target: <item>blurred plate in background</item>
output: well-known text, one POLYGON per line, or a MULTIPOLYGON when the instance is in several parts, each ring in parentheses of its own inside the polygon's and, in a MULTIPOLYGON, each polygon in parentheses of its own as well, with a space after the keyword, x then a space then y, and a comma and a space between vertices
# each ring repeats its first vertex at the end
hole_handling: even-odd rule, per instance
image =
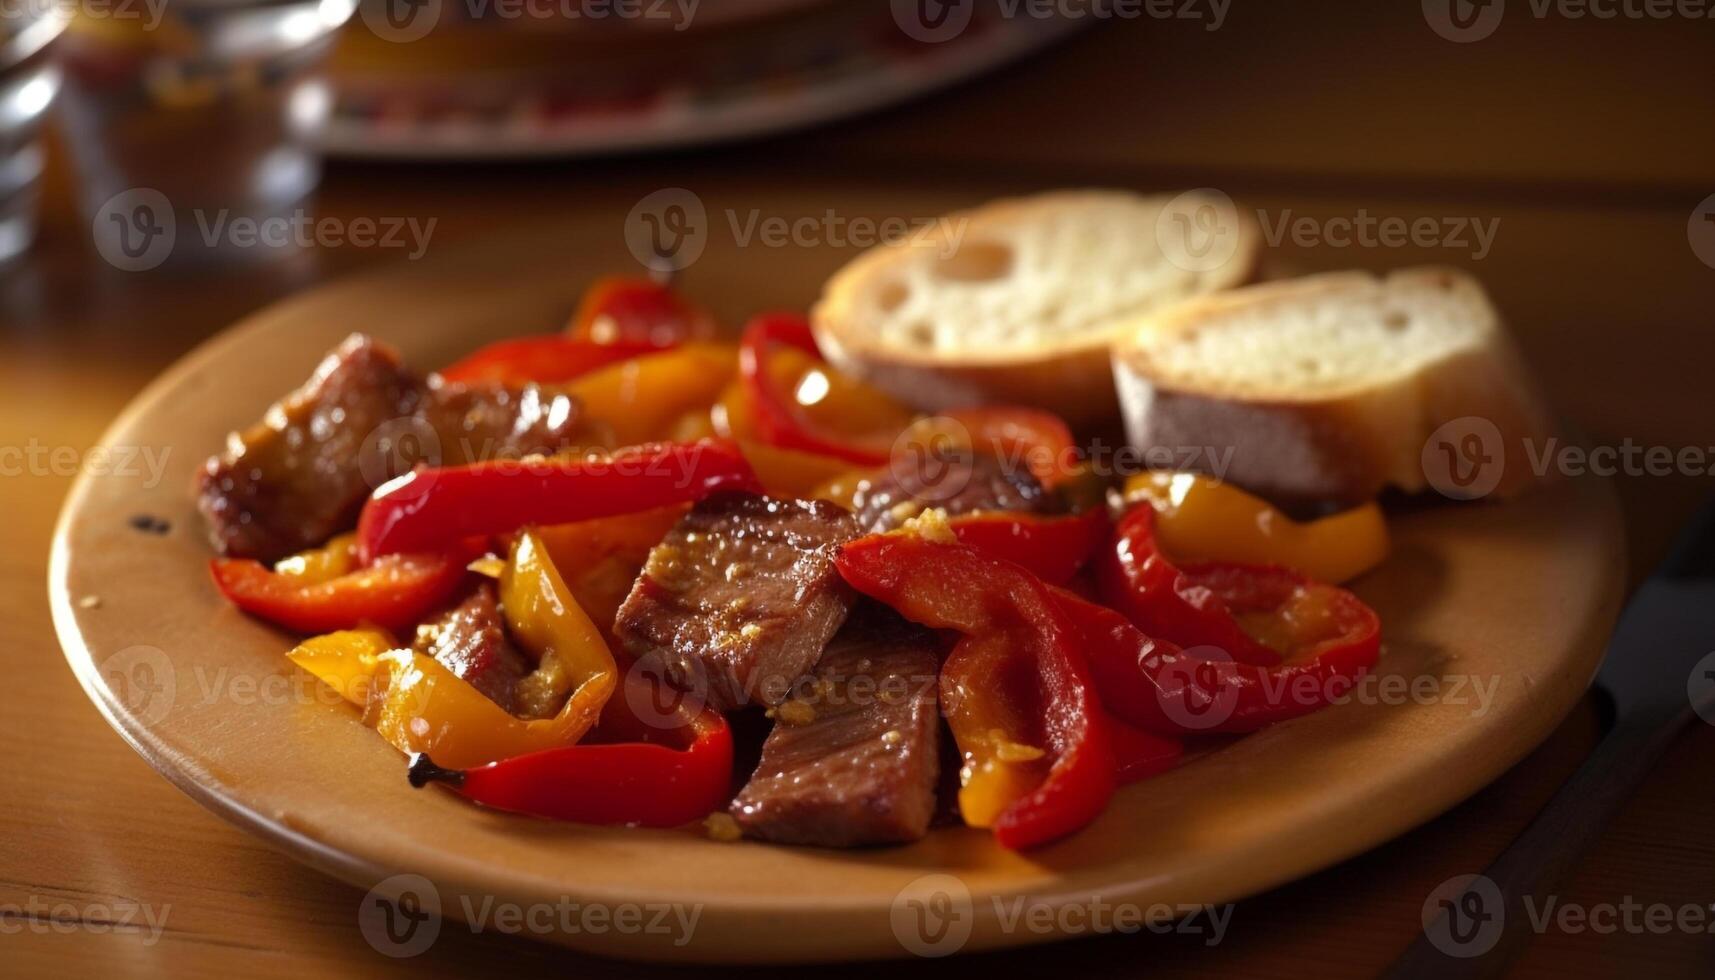
POLYGON ((895 4, 837 4, 819 0, 753 0, 690 4, 689 0, 642 0, 635 6, 651 16, 590 18, 580 0, 366 0, 335 51, 330 69, 336 104, 321 140, 328 153, 350 157, 451 158, 574 156, 694 145, 779 132, 887 106, 1001 66, 1063 37, 1091 19, 1007 17, 983 7, 945 38, 896 19, 895 4))

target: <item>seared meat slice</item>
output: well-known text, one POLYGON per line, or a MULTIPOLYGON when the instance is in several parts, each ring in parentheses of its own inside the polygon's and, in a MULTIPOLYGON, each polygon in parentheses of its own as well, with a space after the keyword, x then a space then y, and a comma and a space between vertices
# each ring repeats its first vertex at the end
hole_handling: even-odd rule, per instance
POLYGON ((745 493, 722 493, 695 505, 654 550, 615 619, 614 633, 626 650, 639 659, 654 658, 674 684, 686 690, 706 690, 709 704, 723 710, 754 702, 775 703, 813 666, 846 617, 854 596, 832 565, 839 546, 859 535, 858 523, 844 510, 831 502, 782 500, 745 493))
POLYGON ((1023 466, 1011 467, 992 455, 981 454, 927 461, 918 466, 901 457, 860 486, 853 502, 860 523, 869 532, 892 530, 925 509, 941 508, 950 516, 989 510, 1040 512, 1048 508, 1050 500, 1038 481, 1023 466))
POLYGON ((413 646, 418 651, 429 655, 510 713, 515 713, 518 684, 531 669, 526 657, 507 637, 493 582, 483 582, 463 602, 419 626, 413 646))
POLYGON ((784 843, 842 847, 912 841, 925 836, 934 813, 939 764, 937 694, 938 644, 934 634, 899 620, 868 615, 867 607, 829 646, 803 693, 775 709, 776 725, 764 743, 760 766, 729 808, 732 815, 748 836, 784 843))
POLYGON ((365 497, 382 483, 408 471, 420 461, 435 465, 456 465, 483 459, 556 452, 571 446, 577 412, 569 396, 549 394, 533 386, 510 390, 494 386, 462 386, 421 379, 404 366, 394 350, 355 334, 321 362, 309 382, 270 408, 260 423, 229 437, 227 451, 208 460, 198 479, 199 507, 208 521, 213 546, 225 555, 272 560, 317 544, 352 525, 365 497))

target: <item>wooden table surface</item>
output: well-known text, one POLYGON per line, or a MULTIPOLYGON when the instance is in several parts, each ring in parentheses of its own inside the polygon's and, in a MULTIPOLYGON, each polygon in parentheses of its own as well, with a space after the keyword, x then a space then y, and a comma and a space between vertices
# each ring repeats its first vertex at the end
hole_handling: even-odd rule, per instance
MULTIPOLYGON (((1459 46, 1434 35, 1415 4, 1301 3, 1235 4, 1217 32, 1200 22, 1146 19, 1105 25, 1003 74, 893 111, 792 138, 650 159, 484 168, 333 165, 314 209, 319 216, 436 218, 431 248, 455 247, 526 219, 610 220, 651 190, 675 185, 769 214, 783 202, 854 187, 929 186, 970 202, 1000 192, 1092 183, 1154 190, 1213 185, 1278 219, 1371 216, 1497 221, 1493 246, 1369 247, 1285 240, 1268 251, 1276 269, 1315 269, 1441 261, 1470 268, 1490 285, 1561 411, 1597 445, 1715 446, 1708 377, 1715 271, 1689 245, 1687 225, 1715 187, 1715 34, 1703 23, 1643 18, 1578 19, 1517 4, 1491 39, 1459 46)), ((189 346, 272 299, 354 269, 403 259, 387 249, 321 248, 250 270, 211 275, 124 274, 99 261, 57 152, 41 245, 0 279, 0 652, 0 975, 380 975, 668 975, 668 970, 586 959, 518 939, 447 928, 429 955, 397 962, 374 953, 357 930, 359 891, 306 870, 189 802, 130 751, 82 696, 55 643, 43 590, 51 526, 82 452, 137 389, 189 346), (166 917, 160 941, 109 927, 110 909, 132 903, 166 917)), ((1239 905, 1219 947, 1188 937, 1114 936, 974 958, 953 967, 1012 973, 1281 976, 1373 974, 1418 934, 1422 901, 1445 878, 1482 869, 1594 744, 1599 722, 1587 706, 1521 765, 1456 810, 1371 854, 1239 905)), ((1560 892, 1562 903, 1704 905, 1715 901, 1714 729, 1687 730, 1560 892)), ((1517 977, 1711 976, 1715 939, 1706 934, 1547 930, 1516 966, 1517 977)), ((1675 527, 1712 488, 1708 474, 1617 477, 1627 513, 1633 580, 1662 555, 1675 527)), ((949 966, 924 960, 887 967, 900 975, 926 975, 949 966)))

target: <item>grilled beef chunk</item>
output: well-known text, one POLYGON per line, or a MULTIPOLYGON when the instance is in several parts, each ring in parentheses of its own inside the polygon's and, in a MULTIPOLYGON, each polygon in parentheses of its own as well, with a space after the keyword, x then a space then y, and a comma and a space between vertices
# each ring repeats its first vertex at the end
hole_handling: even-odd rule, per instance
POLYGON ((860 522, 868 532, 892 530, 927 508, 941 508, 950 516, 989 510, 1040 512, 1047 509, 1051 501, 1037 480, 1023 467, 1009 467, 992 455, 982 454, 931 460, 919 466, 900 458, 862 485, 852 502, 860 522))
POLYGON ((496 586, 485 581, 461 603, 418 627, 414 648, 433 657, 457 676, 469 682, 483 694, 510 713, 515 713, 519 683, 531 668, 527 659, 507 637, 497 598, 496 586))
POLYGON ((706 691, 709 704, 723 710, 755 702, 775 703, 810 669, 844 621, 854 597, 832 565, 839 546, 859 535, 857 523, 844 509, 826 501, 779 500, 746 493, 722 493, 695 505, 654 550, 615 619, 614 634, 633 657, 656 660, 673 683, 686 690, 706 691))
POLYGON ((934 813, 939 764, 937 694, 938 647, 935 635, 882 612, 872 617, 868 606, 831 643, 801 694, 775 708, 776 724, 764 744, 759 766, 729 810, 748 836, 783 843, 842 847, 912 841, 925 836, 934 813))
POLYGON ((208 520, 213 546, 226 555, 272 560, 317 544, 352 525, 365 498, 379 484, 409 471, 418 462, 452 466, 483 458, 509 458, 570 448, 577 412, 568 396, 549 394, 533 386, 513 389, 445 384, 434 378, 423 380, 404 366, 394 350, 355 334, 321 362, 308 383, 268 409, 262 421, 229 439, 227 451, 210 459, 198 477, 199 507, 208 520))

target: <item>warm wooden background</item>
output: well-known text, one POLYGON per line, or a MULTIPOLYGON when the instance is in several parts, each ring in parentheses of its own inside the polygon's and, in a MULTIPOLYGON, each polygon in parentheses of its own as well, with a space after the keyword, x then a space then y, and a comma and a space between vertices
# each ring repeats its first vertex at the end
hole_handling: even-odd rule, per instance
MULTIPOLYGON (((765 208, 786 193, 914 184, 973 201, 997 192, 1089 183, 1156 189, 1213 185, 1273 214, 1500 218, 1494 250, 1479 262, 1457 249, 1276 248, 1270 260, 1282 268, 1386 267, 1426 260, 1465 265, 1490 283, 1563 412, 1596 442, 1715 446, 1708 372, 1715 272, 1690 250, 1686 229, 1694 209, 1715 187, 1715 22, 1540 19, 1516 2, 1492 39, 1456 46, 1429 31, 1415 3, 1239 2, 1219 32, 1175 20, 1110 24, 1000 76, 882 115, 788 139, 657 159, 501 168, 334 166, 316 207, 330 217, 413 215, 438 219, 432 247, 451 247, 525 219, 610 220, 651 189, 681 185, 718 200, 765 208)), ((68 475, 0 476, 7 519, 0 523, 0 759, 0 975, 37 976, 112 971, 143 975, 664 975, 662 970, 585 960, 525 942, 446 929, 431 955, 398 963, 373 954, 356 930, 357 891, 301 868, 187 801, 128 750, 84 699, 54 643, 42 586, 50 533, 68 475), (81 905, 127 900, 170 907, 167 936, 156 946, 89 928, 43 932, 12 912, 32 899, 81 905)), ((400 258, 384 250, 328 249, 259 271, 203 278, 116 274, 94 256, 57 167, 42 247, 0 277, 0 447, 87 447, 135 390, 187 347, 271 299, 354 268, 400 258)), ((1449 815, 1361 859, 1240 905, 1226 943, 1209 951, 1194 941, 1115 937, 960 961, 886 966, 899 975, 971 970, 1011 973, 1276 976, 1369 976, 1416 936, 1421 901, 1444 878, 1482 868, 1594 743, 1595 713, 1583 710, 1519 768, 1449 815)), ((1687 731, 1562 892, 1566 902, 1715 902, 1714 730, 1687 731)), ((1551 933, 1535 940, 1517 976, 1709 976, 1715 969, 1715 938, 1551 933)), ((1623 478, 1635 577, 1662 554, 1675 526, 1713 486, 1706 477, 1623 478)))

